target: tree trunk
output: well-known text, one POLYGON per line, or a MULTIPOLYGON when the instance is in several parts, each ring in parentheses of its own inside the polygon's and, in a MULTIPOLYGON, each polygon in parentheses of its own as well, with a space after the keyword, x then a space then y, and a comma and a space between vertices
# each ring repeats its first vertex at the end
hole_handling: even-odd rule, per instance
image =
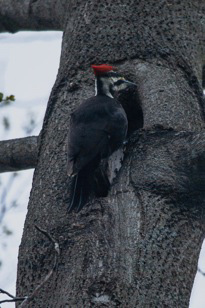
MULTIPOLYGON (((188 307, 200 249, 204 235, 205 136, 204 129, 205 114, 202 87, 202 73, 205 55, 205 3, 199 0, 165 1, 134 1, 130 0, 106 1, 91 0, 87 1, 70 0, 66 12, 61 60, 58 76, 50 97, 41 136, 39 160, 35 171, 33 183, 19 256, 17 287, 18 296, 29 295, 42 280, 52 267, 54 251, 51 244, 34 229, 35 224, 44 228, 60 243, 61 253, 55 273, 44 285, 28 307, 180 307, 188 307), (144 128, 133 133, 126 148, 123 164, 107 198, 94 199, 78 214, 67 214, 69 183, 66 173, 66 144, 68 136, 70 113, 85 99, 94 94, 94 80, 90 68, 91 63, 108 63, 116 65, 138 84, 138 92, 133 100, 133 109, 136 101, 142 107, 144 128)), ((137 127, 136 118, 130 117, 131 127, 137 127)))

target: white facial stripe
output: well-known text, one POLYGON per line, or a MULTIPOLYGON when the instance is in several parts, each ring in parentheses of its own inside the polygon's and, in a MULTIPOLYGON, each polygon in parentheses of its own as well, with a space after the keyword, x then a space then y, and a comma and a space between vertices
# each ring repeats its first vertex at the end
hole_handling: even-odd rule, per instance
POLYGON ((118 86, 114 86, 114 90, 116 91, 120 91, 126 89, 127 88, 127 84, 125 83, 123 83, 118 86))
POLYGON ((121 77, 112 77, 112 79, 113 83, 117 82, 119 80, 125 80, 125 78, 121 77))
POLYGON ((110 93, 109 84, 103 84, 103 91, 105 95, 110 97, 113 98, 112 94, 110 93))
MULTIPOLYGON (((111 89, 111 87, 114 91, 118 91, 123 90, 127 87, 126 83, 122 83, 118 85, 113 85, 117 82, 121 80, 125 80, 125 78, 115 76, 117 77, 102 77, 100 78, 101 82, 102 91, 105 95, 110 97, 113 98, 113 96, 110 91, 111 89)), ((95 80, 95 95, 98 95, 97 82, 97 80, 95 80)))
MULTIPOLYGON (((113 98, 112 94, 110 92, 110 85, 111 83, 109 79, 107 78, 105 78, 101 77, 101 80, 103 88, 103 90, 102 88, 103 92, 105 95, 110 97, 113 98)), ((98 93, 97 85, 97 81, 95 78, 95 95, 99 94, 98 93)))

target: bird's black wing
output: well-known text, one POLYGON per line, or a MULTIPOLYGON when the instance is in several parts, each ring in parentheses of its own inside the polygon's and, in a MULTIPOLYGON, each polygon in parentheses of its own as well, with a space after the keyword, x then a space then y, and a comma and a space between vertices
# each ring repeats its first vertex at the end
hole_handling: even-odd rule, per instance
POLYGON ((88 100, 79 107, 73 114, 71 119, 70 134, 68 152, 68 166, 69 174, 75 174, 78 172, 92 160, 97 156, 107 157, 110 155, 121 146, 126 136, 127 128, 127 119, 124 111, 120 105, 115 100, 105 96, 97 96, 88 100))
POLYGON ((120 147, 126 134, 127 126, 127 120, 123 110, 120 109, 121 107, 115 100, 105 96, 101 97, 97 96, 88 100, 79 107, 73 114, 71 121, 69 146, 68 151, 68 170, 70 174, 73 174, 73 186, 71 190, 71 200, 69 208, 69 212, 76 208, 76 212, 80 210, 86 202, 88 197, 92 191, 93 187, 94 172, 102 157, 107 157, 112 154, 113 151, 120 147))

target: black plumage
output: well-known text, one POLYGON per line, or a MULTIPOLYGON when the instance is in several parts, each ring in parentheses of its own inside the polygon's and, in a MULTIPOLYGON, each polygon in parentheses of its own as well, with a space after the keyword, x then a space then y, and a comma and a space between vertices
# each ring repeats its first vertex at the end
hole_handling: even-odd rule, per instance
MULTIPOLYGON (((109 187, 108 181, 98 167, 102 158, 107 158, 115 151, 121 147, 126 137, 128 125, 127 117, 125 112, 121 105, 112 95, 117 91, 125 90, 129 86, 137 86, 126 80, 116 72, 113 72, 114 67, 107 65, 101 65, 97 66, 93 65, 94 72, 96 76, 96 96, 89 98, 76 109, 71 116, 70 130, 68 148, 68 175, 72 177, 70 204, 68 210, 69 212, 73 210, 77 212, 85 205, 94 188, 96 177, 96 170, 98 171, 97 182, 100 178, 105 182, 105 187, 109 187)), ((103 190, 100 189, 102 194, 104 194, 103 190)))
POLYGON ((126 115, 118 101, 105 95, 98 95, 87 100, 72 114, 71 119, 68 154, 68 174, 74 176, 71 197, 71 202, 69 207, 69 211, 76 209, 77 213, 81 209, 86 202, 92 188, 94 172, 99 164, 101 159, 108 157, 115 151, 121 147, 126 137, 128 123, 126 115))

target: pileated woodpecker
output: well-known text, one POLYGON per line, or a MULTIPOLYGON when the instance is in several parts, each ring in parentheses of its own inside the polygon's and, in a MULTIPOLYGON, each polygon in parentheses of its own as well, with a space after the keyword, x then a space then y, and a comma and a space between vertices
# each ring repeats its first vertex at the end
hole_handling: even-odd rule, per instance
POLYGON ((73 112, 71 116, 70 131, 68 147, 68 175, 73 177, 73 182, 68 213, 75 209, 76 212, 79 212, 85 204, 92 190, 93 179, 95 170, 99 166, 101 159, 109 157, 115 151, 121 147, 126 137, 128 125, 127 117, 124 110, 119 102, 113 98, 115 91, 123 90, 128 86, 134 84, 126 80, 114 70, 115 68, 111 66, 103 64, 104 65, 92 65, 95 75, 96 95, 86 100, 73 112))

